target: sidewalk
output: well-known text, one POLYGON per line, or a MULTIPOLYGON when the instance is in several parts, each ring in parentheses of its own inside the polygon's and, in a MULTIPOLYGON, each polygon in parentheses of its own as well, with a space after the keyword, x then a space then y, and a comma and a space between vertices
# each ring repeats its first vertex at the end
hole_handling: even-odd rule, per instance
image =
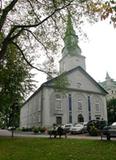
MULTIPOLYGON (((47 134, 35 134, 32 132, 26 132, 16 131, 14 134, 15 137, 26 137, 41 138, 48 138, 51 137, 47 134)), ((70 139, 86 139, 97 140, 101 140, 101 137, 99 136, 92 136, 81 134, 77 134, 79 135, 67 135, 67 138, 70 139)), ((11 131, 5 130, 0 129, 0 136, 9 136, 7 137, 11 136, 11 131)), ((103 137, 102 140, 106 140, 106 137, 103 137)), ((116 140, 116 138, 111 138, 111 140, 116 140)), ((65 137, 63 136, 62 136, 63 138, 65 137)))

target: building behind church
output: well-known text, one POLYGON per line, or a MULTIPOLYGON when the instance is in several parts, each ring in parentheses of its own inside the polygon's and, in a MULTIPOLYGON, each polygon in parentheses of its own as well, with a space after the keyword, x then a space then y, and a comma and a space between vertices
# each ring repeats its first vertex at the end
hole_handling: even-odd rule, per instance
POLYGON ((108 93, 106 97, 108 101, 109 100, 112 99, 116 99, 116 81, 114 81, 109 75, 107 71, 105 81, 99 83, 108 93))
POLYGON ((81 50, 78 44, 78 37, 75 33, 71 20, 71 16, 68 16, 67 25, 64 40, 64 47, 62 51, 62 58, 59 63, 60 63, 60 72, 59 76, 48 81, 42 84, 40 88, 24 103, 21 109, 20 118, 20 128, 24 127, 28 128, 41 126, 46 127, 52 126, 54 124, 63 124, 70 123, 87 122, 90 120, 99 119, 103 119, 107 121, 106 98, 105 98, 107 93, 105 89, 100 86, 86 71, 85 58, 81 53, 81 50), (65 86, 64 91, 60 90, 56 86, 55 88, 55 83, 60 77, 65 76, 68 82, 67 86, 65 86))

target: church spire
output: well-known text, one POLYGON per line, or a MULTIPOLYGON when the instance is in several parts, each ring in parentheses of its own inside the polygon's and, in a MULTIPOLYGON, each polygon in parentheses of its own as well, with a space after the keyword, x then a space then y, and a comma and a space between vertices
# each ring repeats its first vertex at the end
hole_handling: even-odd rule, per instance
POLYGON ((62 55, 67 55, 68 54, 72 56, 76 56, 81 55, 81 50, 79 46, 78 45, 78 37, 75 32, 73 28, 73 24, 72 24, 70 12, 68 15, 67 26, 64 39, 64 43, 65 45, 62 52, 64 54, 62 55))
POLYGON ((60 61, 60 73, 61 73, 72 70, 73 69, 79 66, 85 70, 86 70, 85 59, 86 58, 82 55, 81 54, 81 50, 79 46, 78 45, 78 36, 77 36, 73 27, 73 25, 71 19, 71 15, 69 12, 67 19, 67 25, 64 38, 64 47, 62 51, 62 57, 60 61))
POLYGON ((111 79, 108 72, 106 72, 106 80, 111 79))

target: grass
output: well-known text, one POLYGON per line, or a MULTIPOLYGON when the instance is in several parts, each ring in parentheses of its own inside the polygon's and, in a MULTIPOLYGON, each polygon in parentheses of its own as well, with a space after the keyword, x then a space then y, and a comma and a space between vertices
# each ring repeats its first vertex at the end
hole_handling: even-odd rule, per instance
POLYGON ((110 142, 106 141, 94 140, 88 140, 68 139, 58 139, 38 138, 16 138, 12 139, 7 137, 0 137, 0 160, 115 160, 116 158, 116 141, 112 141, 110 142))

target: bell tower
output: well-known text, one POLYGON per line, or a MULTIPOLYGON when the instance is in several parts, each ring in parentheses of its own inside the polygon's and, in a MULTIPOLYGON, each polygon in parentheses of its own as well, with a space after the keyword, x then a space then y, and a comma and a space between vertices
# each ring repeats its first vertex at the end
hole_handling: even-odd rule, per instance
POLYGON ((85 61, 85 57, 81 55, 81 50, 78 44, 78 37, 75 32, 73 28, 73 25, 71 20, 71 16, 72 15, 68 14, 67 25, 65 34, 64 39, 64 47, 62 51, 62 59, 60 61, 60 73, 62 73, 70 70, 76 67, 80 66, 85 70, 86 70, 85 61))

